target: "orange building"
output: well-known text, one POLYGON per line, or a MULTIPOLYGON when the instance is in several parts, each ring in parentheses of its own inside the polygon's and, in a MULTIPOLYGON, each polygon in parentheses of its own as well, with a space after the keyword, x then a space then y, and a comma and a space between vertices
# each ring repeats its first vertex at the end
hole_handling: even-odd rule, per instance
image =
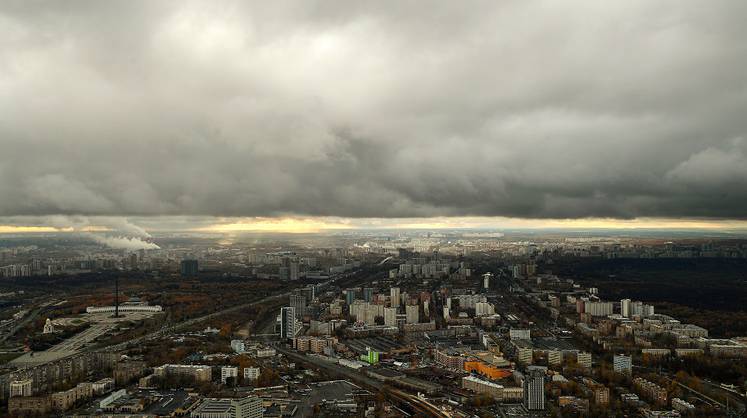
POLYGON ((468 372, 475 372, 482 375, 492 379, 500 379, 508 377, 512 375, 512 371, 508 369, 500 368, 491 365, 481 361, 464 361, 464 370, 468 372))

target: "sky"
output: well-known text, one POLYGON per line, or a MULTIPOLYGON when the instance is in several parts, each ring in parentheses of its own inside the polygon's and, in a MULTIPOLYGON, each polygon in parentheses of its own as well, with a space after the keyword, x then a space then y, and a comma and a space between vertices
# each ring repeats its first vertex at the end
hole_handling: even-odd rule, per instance
POLYGON ((581 226, 732 228, 747 226, 747 48, 747 4, 743 1, 466 1, 323 1, 173 1, 70 2, 11 0, 0 2, 0 232, 49 231, 115 232, 138 238, 149 230, 180 228, 192 230, 310 230, 370 227, 581 226))

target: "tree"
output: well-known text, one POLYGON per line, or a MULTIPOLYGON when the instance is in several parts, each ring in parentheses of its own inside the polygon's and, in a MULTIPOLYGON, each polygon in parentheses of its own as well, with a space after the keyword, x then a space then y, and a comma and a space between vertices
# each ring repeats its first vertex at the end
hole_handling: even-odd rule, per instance
POLYGON ((225 324, 221 326, 220 330, 219 335, 224 338, 228 338, 231 334, 232 332, 232 328, 231 324, 225 324))

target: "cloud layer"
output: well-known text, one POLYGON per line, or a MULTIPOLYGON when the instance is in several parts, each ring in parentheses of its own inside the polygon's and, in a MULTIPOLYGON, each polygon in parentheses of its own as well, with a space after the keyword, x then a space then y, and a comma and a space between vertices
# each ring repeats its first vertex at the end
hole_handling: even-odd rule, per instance
POLYGON ((251 216, 310 215, 353 217, 412 217, 478 215, 538 218, 631 217, 676 217, 747 218, 747 32, 747 3, 739 1, 519 2, 346 2, 87 2, 73 3, 9 1, 0 5, 0 215, 183 216, 251 216))

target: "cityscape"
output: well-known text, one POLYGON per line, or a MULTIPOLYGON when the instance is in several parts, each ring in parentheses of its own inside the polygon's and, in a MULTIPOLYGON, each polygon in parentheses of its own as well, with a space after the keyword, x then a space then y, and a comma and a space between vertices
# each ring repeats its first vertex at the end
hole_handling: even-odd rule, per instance
POLYGON ((747 418, 747 2, 734 0, 520 1, 343 1, 166 0, 56 1, 0 0, 0 417, 223 418, 747 418))
MULTIPOLYGON (((207 236, 150 238, 159 249, 113 249, 82 239, 55 236, 10 236, 1 240, 4 360, 0 388, 10 415, 251 417, 312 416, 464 417, 479 416, 613 416, 675 417, 680 416, 743 416, 747 391, 747 327, 743 310, 747 239, 688 238, 680 241, 616 236, 548 236, 452 231, 410 231, 397 233, 381 232, 286 235, 238 235, 230 242, 207 236), (731 267, 740 272, 733 277, 733 311, 688 310, 671 295, 642 290, 629 277, 653 270, 664 279, 689 280, 681 273, 695 264, 728 285, 731 267), (621 273, 621 278, 571 273, 565 265, 621 273), (723 326, 709 330, 707 314, 718 316, 723 326)), ((688 282, 690 293, 699 286, 688 282)))

